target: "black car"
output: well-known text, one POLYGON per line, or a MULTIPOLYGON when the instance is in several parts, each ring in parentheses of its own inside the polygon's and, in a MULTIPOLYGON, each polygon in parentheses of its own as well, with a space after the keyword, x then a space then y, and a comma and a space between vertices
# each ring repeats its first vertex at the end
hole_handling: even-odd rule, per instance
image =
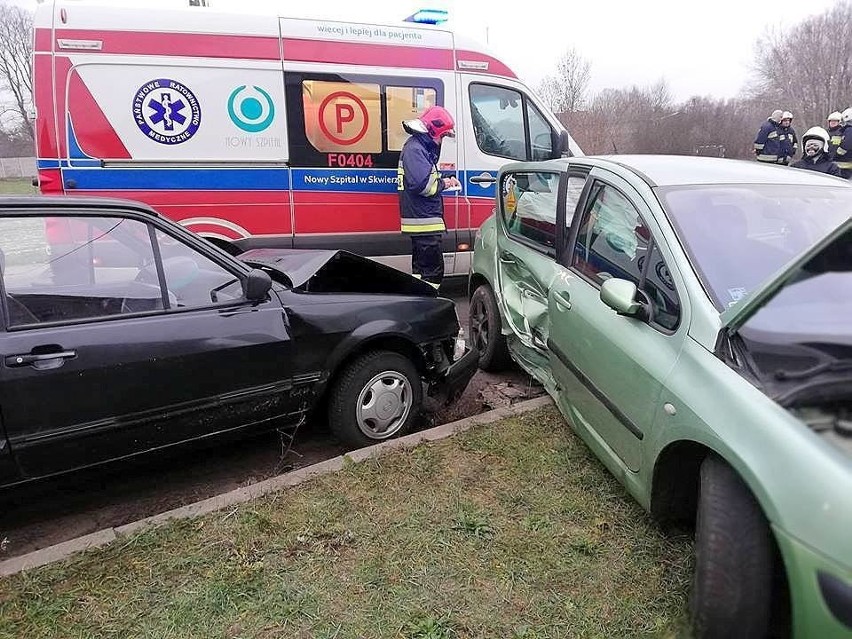
POLYGON ((439 297, 431 286, 394 269, 343 251, 254 250, 234 258, 141 204, 114 200, 41 197, 0 199, 0 268, 2 272, 0 399, 0 487, 230 431, 300 423, 311 411, 326 410, 329 427, 350 447, 359 447, 405 433, 417 418, 425 391, 450 401, 463 391, 477 367, 476 353, 460 347, 458 321, 453 302, 439 297))

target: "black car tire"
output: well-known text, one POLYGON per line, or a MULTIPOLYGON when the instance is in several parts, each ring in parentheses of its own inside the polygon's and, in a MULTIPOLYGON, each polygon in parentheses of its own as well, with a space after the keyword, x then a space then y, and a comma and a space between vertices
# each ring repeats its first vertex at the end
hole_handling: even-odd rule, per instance
POLYGON ((757 501, 734 469, 718 457, 710 455, 701 464, 695 544, 695 568, 691 604, 691 610, 695 636, 699 638, 756 639, 766 636, 769 624, 772 590, 773 544, 768 523, 757 501))
MULTIPOLYGON (((423 392, 421 379, 413 362, 408 358, 398 353, 386 351, 374 351, 359 357, 344 369, 330 392, 328 414, 329 427, 334 435, 348 447, 359 448, 375 444, 388 439, 406 434, 420 416, 423 392), (386 434, 370 428, 371 422, 377 426, 381 423, 365 417, 364 406, 372 406, 374 401, 378 401, 376 395, 386 393, 391 404, 396 400, 407 402, 407 409, 388 426, 386 434), (378 393, 370 392, 373 388, 378 389, 378 393)), ((392 405, 387 414, 394 413, 392 405)))
POLYGON ((479 368, 488 372, 498 372, 507 368, 511 361, 505 337, 502 333, 502 326, 500 312, 493 292, 488 285, 482 284, 474 292, 470 299, 469 318, 469 334, 473 347, 479 351, 479 368))

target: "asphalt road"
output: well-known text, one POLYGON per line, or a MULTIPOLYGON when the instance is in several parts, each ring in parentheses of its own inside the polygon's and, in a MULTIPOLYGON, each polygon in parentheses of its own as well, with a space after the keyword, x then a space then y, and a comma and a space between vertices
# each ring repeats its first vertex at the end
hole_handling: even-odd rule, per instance
MULTIPOLYGON (((192 446, 44 481, 0 493, 0 560, 25 553, 103 529, 124 524, 240 487, 341 454, 343 450, 329 435, 321 423, 302 428, 290 446, 288 440, 273 432, 246 439, 192 446)), ((431 410, 422 424, 424 428, 452 421, 541 394, 541 390, 522 372, 514 370, 501 375, 477 373, 463 396, 452 406, 431 410)), ((456 300, 461 325, 466 329, 468 312, 465 280, 446 284, 441 293, 456 300)))

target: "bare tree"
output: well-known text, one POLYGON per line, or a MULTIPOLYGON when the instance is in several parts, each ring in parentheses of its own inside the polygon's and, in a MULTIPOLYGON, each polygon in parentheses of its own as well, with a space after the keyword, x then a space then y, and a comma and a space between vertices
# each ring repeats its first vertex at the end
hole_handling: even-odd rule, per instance
POLYGON ((796 117, 796 122, 806 126, 823 125, 828 112, 852 106, 852 49, 848 46, 852 39, 852 2, 843 0, 831 9, 819 15, 808 18, 791 30, 783 31, 778 27, 767 29, 755 53, 754 68, 756 79, 754 95, 783 109, 790 109, 796 117))
POLYGON ((539 86, 539 93, 554 113, 575 112, 581 110, 586 106, 591 64, 575 48, 569 48, 558 61, 555 74, 546 76, 539 86))
POLYGON ((5 109, 3 113, 12 113, 15 119, 19 119, 29 136, 33 137, 32 123, 29 117, 32 107, 32 32, 33 24, 32 15, 23 8, 3 2, 0 6, 0 65, 0 86, 11 94, 12 104, 5 109))

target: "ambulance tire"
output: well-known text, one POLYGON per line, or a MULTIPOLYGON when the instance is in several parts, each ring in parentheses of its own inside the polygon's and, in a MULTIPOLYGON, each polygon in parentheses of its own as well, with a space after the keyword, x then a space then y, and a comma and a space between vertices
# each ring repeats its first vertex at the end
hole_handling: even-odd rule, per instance
POLYGON ((362 448, 408 433, 419 418, 422 409, 423 383, 415 365, 407 356, 391 351, 372 351, 360 356, 346 367, 337 378, 329 394, 328 411, 328 422, 330 430, 345 445, 352 449, 362 448))
POLYGON ((502 333, 502 324, 499 309, 491 288, 486 284, 482 284, 474 292, 470 299, 469 318, 469 337, 471 341, 471 345, 479 351, 479 368, 487 372, 499 372, 505 370, 509 365, 511 361, 505 337, 502 333))

